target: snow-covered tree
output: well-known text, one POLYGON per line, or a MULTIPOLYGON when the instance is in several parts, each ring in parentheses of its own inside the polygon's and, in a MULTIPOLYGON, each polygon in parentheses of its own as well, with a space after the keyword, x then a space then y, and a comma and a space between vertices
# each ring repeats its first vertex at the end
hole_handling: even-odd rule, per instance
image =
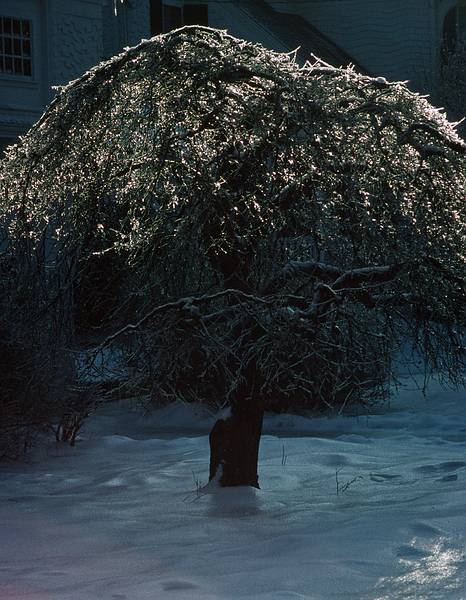
POLYGON ((62 89, 38 123, 8 155, 2 166, 0 185, 1 215, 9 236, 8 253, 34 292, 34 302, 55 323, 100 326, 106 336, 103 345, 120 344, 127 348, 132 374, 127 386, 157 402, 180 398, 229 405, 232 414, 218 421, 211 433, 211 478, 223 485, 258 485, 257 460, 264 408, 339 407, 383 396, 390 379, 392 354, 410 341, 416 354, 421 353, 429 366, 457 383, 465 360, 462 337, 465 323, 465 146, 443 115, 403 85, 334 68, 319 61, 300 68, 290 55, 281 55, 205 27, 188 27, 149 40, 100 65, 62 89))

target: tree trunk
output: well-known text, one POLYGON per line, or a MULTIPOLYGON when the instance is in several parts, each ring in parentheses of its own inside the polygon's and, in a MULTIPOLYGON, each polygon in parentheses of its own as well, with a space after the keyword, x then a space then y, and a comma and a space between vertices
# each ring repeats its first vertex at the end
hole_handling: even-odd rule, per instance
MULTIPOLYGON (((210 446, 210 466, 209 481, 216 480, 221 487, 240 486, 251 486, 259 489, 258 474, 258 457, 264 410, 264 403, 258 391, 259 376, 255 358, 251 358, 243 368, 241 382, 237 388, 231 410, 231 416, 225 419, 219 419, 215 424, 209 436, 210 446)), ((249 291, 246 281, 253 255, 238 251, 225 255, 215 256, 212 260, 223 274, 226 288, 238 289, 245 292, 249 291)), ((263 333, 258 325, 251 323, 248 317, 237 329, 236 334, 240 338, 245 331, 249 332, 243 340, 244 351, 250 345, 255 343, 263 333)))
POLYGON ((231 416, 225 419, 221 419, 216 422, 210 434, 210 471, 209 480, 216 479, 221 487, 234 486, 251 486, 259 489, 258 476, 258 460, 259 446, 262 429, 263 409, 253 406, 247 407, 238 404, 233 407, 231 416))

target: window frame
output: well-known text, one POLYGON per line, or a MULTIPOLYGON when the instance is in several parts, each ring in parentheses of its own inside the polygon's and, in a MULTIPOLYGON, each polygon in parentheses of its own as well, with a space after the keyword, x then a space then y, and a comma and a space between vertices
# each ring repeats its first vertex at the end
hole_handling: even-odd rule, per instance
POLYGON ((0 14, 1 27, 0 32, 0 61, 1 65, 0 78, 8 81, 29 83, 35 81, 34 33, 34 23, 33 19, 23 16, 8 14, 0 14), (6 20, 11 21, 11 33, 6 36, 4 26, 6 20), (4 70, 7 57, 12 60, 12 71, 8 71, 4 70), (13 26, 15 21, 20 22, 20 34, 14 34, 13 26), (15 72, 15 60, 21 60, 22 66, 21 72, 15 72), (29 41, 29 56, 24 56, 24 44, 29 41), (14 48, 15 40, 19 41, 21 49, 19 53, 16 53, 14 48), (11 40, 11 52, 6 53, 6 45, 5 40, 11 40), (23 34, 24 23, 28 24, 29 36, 23 34), (28 74, 24 72, 24 66, 25 62, 29 63, 30 71, 28 74))

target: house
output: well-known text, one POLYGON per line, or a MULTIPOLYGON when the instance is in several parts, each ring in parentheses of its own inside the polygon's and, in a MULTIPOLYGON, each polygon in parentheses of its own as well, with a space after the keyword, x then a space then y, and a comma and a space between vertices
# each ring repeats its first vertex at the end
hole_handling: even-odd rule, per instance
POLYGON ((442 51, 445 43, 451 48, 466 29, 466 0, 308 0, 299 4, 291 2, 281 6, 289 11, 297 12, 372 73, 378 76, 383 76, 390 80, 409 80, 413 88, 424 91, 433 90, 438 83, 442 51))
POLYGON ((282 0, 0 0, 0 150, 28 129, 39 117, 55 93, 53 87, 78 77, 93 65, 144 38, 188 24, 202 24, 229 30, 232 35, 258 42, 277 51, 290 52, 299 47, 298 60, 304 61, 313 54, 337 66, 353 63, 360 71, 397 80, 411 79, 413 87, 424 90, 433 89, 439 77, 442 47, 452 48, 466 27, 466 0, 304 0, 287 2, 282 0))

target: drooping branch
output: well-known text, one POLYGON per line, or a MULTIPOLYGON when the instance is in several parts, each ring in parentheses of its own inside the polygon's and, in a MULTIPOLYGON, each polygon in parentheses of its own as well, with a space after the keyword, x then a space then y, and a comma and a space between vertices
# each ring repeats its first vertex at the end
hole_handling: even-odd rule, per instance
POLYGON ((402 271, 407 268, 407 265, 402 263, 393 265, 375 266, 344 270, 333 265, 312 261, 290 261, 283 268, 275 278, 266 286, 265 294, 269 294, 281 288, 288 281, 292 278, 306 276, 321 282, 327 283, 331 283, 331 288, 336 292, 340 292, 347 288, 354 290, 360 289, 363 284, 381 284, 390 281, 402 271))
POLYGON ((200 315, 198 309, 199 305, 230 296, 265 305, 270 304, 267 300, 251 294, 249 294, 237 289, 227 289, 211 294, 206 294, 196 297, 186 297, 154 307, 134 324, 128 324, 116 332, 107 337, 97 349, 99 351, 108 346, 118 338, 127 333, 133 332, 139 329, 154 317, 171 310, 178 310, 183 312, 191 318, 198 318, 200 315))
POLYGON ((345 290, 351 291, 353 289, 359 290, 363 285, 377 285, 386 283, 391 281, 410 266, 404 262, 399 264, 380 266, 376 266, 353 269, 342 273, 334 282, 332 287, 337 293, 345 290))
POLYGON ((288 281, 296 277, 300 277, 305 276, 326 282, 333 282, 344 273, 341 269, 332 265, 314 261, 292 261, 288 262, 270 282, 266 286, 263 293, 266 295, 271 294, 282 288, 288 281))

